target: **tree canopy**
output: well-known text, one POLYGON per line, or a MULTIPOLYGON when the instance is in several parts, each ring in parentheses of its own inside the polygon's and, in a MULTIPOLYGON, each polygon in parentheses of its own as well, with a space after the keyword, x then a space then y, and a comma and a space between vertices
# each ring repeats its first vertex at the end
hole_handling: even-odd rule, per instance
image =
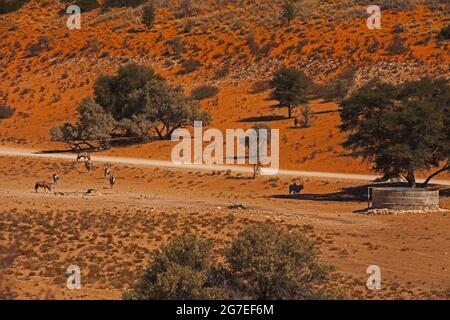
POLYGON ((307 102, 307 97, 310 81, 304 73, 293 68, 286 68, 284 67, 277 71, 273 76, 272 83, 274 89, 272 93, 272 99, 279 101, 279 106, 288 108, 288 115, 290 119, 292 116, 292 109, 307 102))
POLYGON ((434 169, 445 163, 445 165, 434 173, 425 181, 425 187, 435 175, 450 169, 449 161, 450 157, 450 91, 446 80, 424 78, 417 81, 412 81, 396 86, 380 82, 371 82, 362 87, 341 103, 340 113, 342 121, 341 130, 349 133, 344 146, 352 150, 354 156, 360 156, 373 162, 373 169, 383 174, 384 179, 404 177, 411 186, 416 186, 416 175, 417 171, 434 169))
POLYGON ((192 98, 185 95, 182 87, 169 84, 150 67, 134 64, 129 64, 119 68, 117 75, 100 75, 94 83, 94 97, 83 100, 78 107, 79 118, 77 124, 66 123, 65 125, 51 129, 51 139, 67 142, 70 146, 74 140, 80 141, 92 147, 92 143, 88 144, 89 140, 107 140, 114 136, 125 137, 144 138, 154 132, 161 139, 168 139, 175 129, 193 125, 194 121, 202 121, 207 124, 210 119, 209 113, 200 111, 199 103, 192 98))

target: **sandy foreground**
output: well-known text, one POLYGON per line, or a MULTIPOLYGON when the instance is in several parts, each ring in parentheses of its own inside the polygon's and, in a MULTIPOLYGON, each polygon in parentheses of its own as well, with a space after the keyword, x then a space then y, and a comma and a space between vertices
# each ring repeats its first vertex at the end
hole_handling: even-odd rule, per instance
MULTIPOLYGON (((369 216, 361 213, 367 206, 367 181, 305 177, 306 188, 300 197, 288 197, 287 188, 294 178, 289 176, 252 178, 249 173, 147 167, 136 165, 112 164, 118 185, 112 190, 103 175, 104 164, 96 161, 94 170, 89 173, 72 159, 52 159, 0 156, 1 169, 0 174, 0 246, 2 255, 14 251, 17 257, 11 266, 2 268, 2 274, 6 276, 8 285, 18 298, 28 299, 45 298, 70 299, 119 299, 124 291, 131 286, 151 260, 153 250, 179 234, 194 232, 214 242, 213 258, 220 260, 223 248, 243 227, 252 223, 266 220, 283 225, 290 230, 302 230, 315 240, 320 250, 320 260, 336 267, 336 273, 332 281, 352 298, 398 299, 403 298, 448 299, 450 292, 450 213, 445 211, 433 213, 389 216, 369 216), (382 272, 382 289, 377 292, 367 290, 365 284, 368 277, 366 270, 369 265, 379 265, 382 272), (58 167, 63 177, 52 193, 34 192, 34 185, 37 180, 48 180, 58 167), (66 270, 69 265, 79 265, 82 273, 82 289, 69 291, 66 286, 67 277, 66 270), (243 204, 246 209, 229 209, 231 204, 243 204)), ((449 188, 442 187, 441 208, 450 209, 449 188)))

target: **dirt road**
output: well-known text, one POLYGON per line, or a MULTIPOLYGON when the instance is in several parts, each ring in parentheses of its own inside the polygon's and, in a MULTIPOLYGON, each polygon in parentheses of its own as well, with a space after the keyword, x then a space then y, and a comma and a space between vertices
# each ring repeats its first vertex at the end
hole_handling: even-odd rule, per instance
MULTIPOLYGON (((190 165, 186 164, 180 165, 169 161, 144 159, 140 158, 101 156, 94 155, 92 158, 92 162, 111 163, 144 167, 174 168, 190 170, 221 171, 231 170, 232 172, 247 173, 254 172, 251 167, 223 165, 190 165)), ((279 170, 277 176, 305 177, 318 178, 324 178, 363 181, 372 181, 380 177, 375 175, 368 175, 341 173, 305 171, 291 170, 279 170)), ((36 150, 0 147, 0 156, 21 157, 28 157, 66 160, 73 160, 76 155, 68 153, 43 153, 36 150)), ((443 185, 450 185, 450 180, 443 180, 435 179, 431 182, 443 185)), ((418 182, 424 182, 419 179, 418 182)))

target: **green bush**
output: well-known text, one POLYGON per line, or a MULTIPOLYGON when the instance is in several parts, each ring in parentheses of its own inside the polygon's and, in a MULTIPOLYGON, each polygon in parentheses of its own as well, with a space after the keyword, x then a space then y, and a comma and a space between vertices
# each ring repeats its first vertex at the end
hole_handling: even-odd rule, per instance
POLYGON ((297 69, 284 67, 275 72, 272 81, 272 85, 274 89, 272 93, 272 99, 279 101, 279 106, 288 108, 288 117, 292 118, 292 109, 307 102, 307 96, 309 88, 311 84, 311 80, 306 76, 304 72, 296 70, 297 69))
POLYGON ((302 234, 298 232, 289 233, 269 223, 264 223, 248 227, 241 231, 226 252, 226 257, 231 272, 241 287, 243 298, 263 300, 282 299, 310 299, 325 298, 326 296, 320 287, 324 284, 327 278, 328 268, 318 263, 313 243, 302 234))
POLYGON ((188 299, 309 299, 336 298, 337 294, 327 288, 327 276, 330 268, 318 263, 313 243, 302 234, 297 232, 288 232, 269 223, 263 223, 250 226, 241 231, 225 251, 225 263, 214 266, 211 262, 210 256, 211 244, 192 235, 185 235, 176 238, 157 252, 152 263, 130 292, 124 294, 124 299, 163 299, 167 300, 188 299))
POLYGON ((155 300, 174 300, 221 299, 226 298, 226 293, 221 289, 212 285, 208 280, 211 268, 208 260, 211 248, 211 244, 203 240, 199 239, 194 235, 183 235, 172 240, 168 245, 157 251, 153 262, 145 272, 132 291, 124 294, 124 299, 155 300))

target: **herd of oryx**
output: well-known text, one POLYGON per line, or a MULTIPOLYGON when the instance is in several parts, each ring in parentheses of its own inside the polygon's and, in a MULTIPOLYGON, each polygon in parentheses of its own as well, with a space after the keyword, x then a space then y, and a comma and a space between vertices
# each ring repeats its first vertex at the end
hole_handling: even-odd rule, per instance
MULTIPOLYGON (((52 178, 52 182, 42 181, 37 181, 35 185, 35 190, 37 193, 40 189, 44 189, 44 192, 49 191, 51 192, 53 187, 56 185, 61 178, 61 174, 58 168, 54 174, 53 172, 52 178)), ((88 172, 92 171, 93 166, 91 160, 91 154, 87 152, 77 153, 76 162, 79 163, 82 159, 85 167, 88 172)), ((104 172, 104 176, 109 182, 112 189, 116 183, 116 179, 113 175, 112 169, 110 164, 105 164, 104 172)))
MULTIPOLYGON (((56 185, 61 178, 61 174, 59 169, 52 175, 52 182, 42 181, 37 181, 35 185, 35 190, 37 193, 39 189, 44 189, 44 192, 49 191, 51 192, 54 185, 56 185)), ((89 173, 93 167, 91 160, 91 154, 87 152, 77 153, 76 162, 79 163, 82 159, 84 162, 84 166, 89 173)), ((303 179, 300 179, 300 183, 295 182, 289 186, 289 195, 299 195, 304 188, 304 183, 303 179)), ((112 189, 116 183, 116 179, 113 174, 110 164, 106 163, 104 170, 104 176, 109 182, 112 189)))

